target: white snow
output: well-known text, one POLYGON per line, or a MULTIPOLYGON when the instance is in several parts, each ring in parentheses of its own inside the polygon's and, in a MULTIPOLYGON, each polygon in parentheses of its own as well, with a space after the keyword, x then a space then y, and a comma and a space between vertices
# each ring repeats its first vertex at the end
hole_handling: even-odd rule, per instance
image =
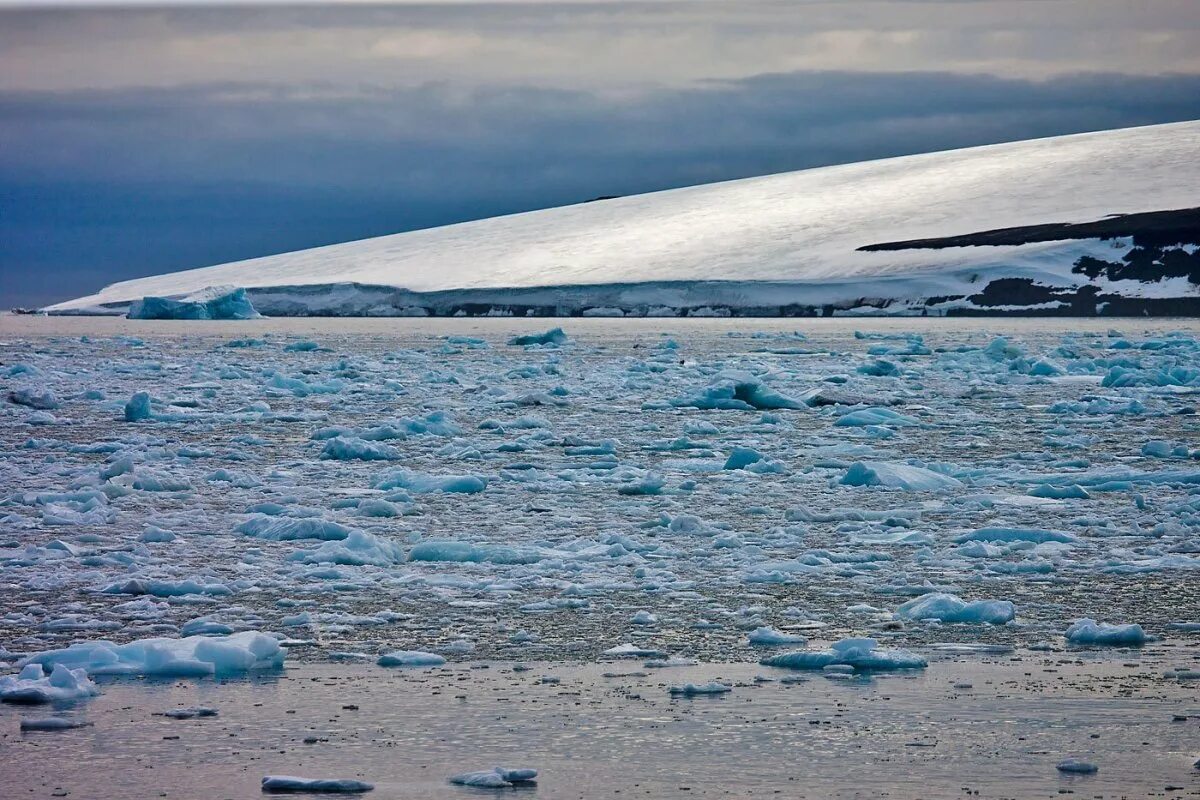
POLYGON ((1185 122, 1017 142, 785 173, 582 204, 393 235, 116 283, 92 295, 51 306, 51 312, 103 311, 102 305, 124 306, 145 296, 177 297, 219 286, 245 287, 264 313, 406 313, 419 294, 400 302, 389 298, 397 288, 417 293, 444 292, 500 303, 521 293, 522 302, 579 307, 691 308, 693 315, 710 306, 750 306, 800 302, 817 305, 866 298, 904 298, 970 294, 983 274, 1080 281, 1069 269, 1081 255, 1112 253, 1111 243, 1093 241, 879 252, 857 251, 864 245, 1051 222, 1085 222, 1112 214, 1192 207, 1200 174, 1200 122, 1185 122), (608 286, 606 291, 551 290, 555 287, 608 286))

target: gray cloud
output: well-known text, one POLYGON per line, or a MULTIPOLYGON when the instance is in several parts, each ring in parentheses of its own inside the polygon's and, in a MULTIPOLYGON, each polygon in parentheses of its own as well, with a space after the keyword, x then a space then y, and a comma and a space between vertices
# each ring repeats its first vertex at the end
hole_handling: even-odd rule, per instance
POLYGON ((1200 76, 1183 61, 1177 71, 1140 75, 1087 52, 1121 51, 1118 38, 1137 42, 1164 26, 1191 37, 1193 17, 1171 2, 1149 2, 1134 24, 1115 2, 1094 0, 1095 14, 1061 37, 1081 3, 1025 1, 1042 16, 1041 29, 1025 22, 987 32, 980 27, 1015 2, 906 3, 856 2, 791 6, 591 6, 550 14, 545 6, 483 7, 468 15, 435 8, 190 9, 166 11, 0 12, 0 294, 6 303, 37 304, 81 294, 122 278, 587 199, 864 159, 1033 137, 1200 117, 1200 76), (880 55, 853 69, 813 69, 811 40, 797 38, 793 51, 776 46, 806 20, 811 34, 862 42, 876 35, 911 44, 892 51, 890 69, 873 68, 880 55), (444 49, 440 34, 407 56, 407 67, 366 65, 354 48, 364 40, 434 30, 484 44, 485 59, 444 49), (969 41, 1006 32, 1017 69, 967 69, 965 49, 952 56, 955 29, 969 41), (599 36, 570 66, 564 58, 581 30, 599 36), (677 57, 676 71, 660 76, 653 65, 677 57), (303 45, 327 38, 302 65, 303 45), (923 60, 944 68, 916 70, 905 65, 923 60), (242 49, 205 51, 214 41, 242 49), (1084 64, 1082 72, 1062 72, 1063 64, 1084 64), (497 41, 517 49, 503 57, 497 41), (662 52, 650 53, 657 30, 662 52))

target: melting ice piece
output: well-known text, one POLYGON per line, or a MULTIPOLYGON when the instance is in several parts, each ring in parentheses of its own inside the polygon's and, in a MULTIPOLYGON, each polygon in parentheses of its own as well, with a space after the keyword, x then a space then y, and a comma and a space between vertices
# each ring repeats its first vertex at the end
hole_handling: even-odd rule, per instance
POLYGON ((604 655, 612 657, 625 658, 657 658, 662 657, 666 654, 658 650, 643 648, 630 643, 626 643, 608 649, 604 651, 604 655))
POLYGON ((401 488, 417 494, 434 493, 476 493, 484 491, 488 484, 488 479, 480 476, 426 475, 402 469, 387 473, 376 482, 374 488, 384 490, 401 488))
POLYGON ((700 409, 739 410, 759 410, 798 409, 806 407, 802 402, 779 393, 766 387, 761 380, 747 372, 739 371, 726 371, 719 376, 719 380, 695 395, 670 400, 669 405, 677 407, 692 407, 700 409))
POLYGON ((841 639, 828 649, 817 651, 795 651, 761 659, 763 665, 797 669, 821 670, 830 665, 847 665, 858 671, 905 669, 919 669, 928 666, 925 658, 906 650, 879 647, 876 640, 868 638, 841 639))
POLYGON ((313 779, 290 776, 276 775, 278 776, 265 776, 262 780, 262 791, 272 793, 360 793, 374 790, 374 785, 366 782, 353 779, 313 779))
POLYGON ((89 726, 90 722, 62 717, 50 717, 46 718, 26 718, 21 720, 20 731, 50 731, 69 730, 89 726))
POLYGON ((1092 774, 1098 771, 1097 765, 1086 761, 1075 759, 1067 759, 1058 763, 1056 767, 1060 772, 1076 774, 1092 774))
POLYGON ((715 681, 704 684, 698 684, 688 683, 681 685, 671 685, 668 690, 671 695, 681 696, 714 695, 727 693, 732 691, 732 687, 715 681))
POLYGON ((906 491, 928 491, 963 486, 960 481, 952 477, 923 468, 901 463, 885 462, 865 462, 859 461, 851 465, 838 483, 849 486, 879 486, 902 489, 906 491))
POLYGON ((551 346, 560 346, 569 343, 570 339, 559 326, 539 334, 529 334, 516 336, 507 341, 510 346, 528 346, 532 345, 551 346))
POLYGON ((258 631, 246 631, 226 636, 192 636, 179 639, 157 638, 138 640, 121 645, 106 641, 92 641, 76 643, 66 648, 41 652, 24 660, 23 665, 81 668, 89 675, 135 675, 173 677, 225 676, 282 667, 284 652, 276 638, 258 631))
POLYGON ((1065 637, 1070 643, 1080 645, 1129 646, 1140 646, 1151 640, 1139 624, 1121 624, 1099 623, 1089 617, 1074 622, 1066 630, 1065 637))
POLYGON ((145 320, 233 320, 260 319, 261 315, 257 312, 247 296, 245 289, 229 286, 217 286, 204 289, 177 299, 154 296, 146 296, 130 305, 127 318, 145 320))
POLYGON ((483 788, 506 788, 517 786, 535 784, 538 771, 534 769, 497 767, 490 770, 463 773, 449 778, 450 782, 459 785, 483 788))
POLYGON ((951 623, 985 623, 1000 625, 1012 621, 1015 616, 1015 607, 1012 602, 1001 600, 985 600, 966 602, 952 594, 935 592, 915 598, 899 606, 895 612, 897 617, 914 620, 933 619, 951 623))
POLYGON ((748 636, 749 644, 763 646, 775 646, 789 644, 803 644, 807 641, 804 636, 786 633, 767 626, 761 626, 752 631, 748 636))
POLYGON ((389 667, 430 666, 439 666, 446 663, 446 659, 440 655, 422 651, 394 651, 380 656, 376 663, 380 666, 389 667))
POLYGON ((0 676, 0 702, 28 705, 73 701, 97 695, 99 691, 89 678, 86 670, 81 668, 72 669, 62 664, 55 665, 48 676, 41 663, 27 663, 18 675, 0 676))

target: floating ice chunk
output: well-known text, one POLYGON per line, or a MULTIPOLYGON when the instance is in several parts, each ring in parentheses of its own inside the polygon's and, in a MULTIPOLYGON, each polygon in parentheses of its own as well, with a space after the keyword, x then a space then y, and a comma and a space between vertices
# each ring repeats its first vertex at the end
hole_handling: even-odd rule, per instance
POLYGON ((214 717, 218 715, 218 711, 210 707, 194 706, 184 708, 174 709, 164 712, 161 715, 168 718, 180 720, 186 719, 214 717))
POLYGON ((954 595, 945 593, 930 593, 913 599, 899 606, 895 612, 897 617, 912 620, 935 619, 949 623, 984 623, 999 625, 1012 621, 1015 616, 1015 607, 1012 602, 1000 600, 985 600, 966 602, 954 595))
POLYGON ((1028 491, 1028 496, 1051 499, 1090 499, 1091 495, 1082 487, 1076 484, 1065 486, 1056 486, 1048 484, 1041 484, 1028 491))
POLYGON ((919 669, 927 666, 926 659, 907 650, 884 648, 879 647, 876 640, 868 638, 857 638, 838 641, 825 650, 815 651, 796 651, 766 658, 759 662, 765 665, 795 669, 819 670, 831 665, 848 665, 859 671, 906 669, 919 669))
POLYGON ((246 295, 245 289, 226 286, 210 287, 178 299, 165 297, 147 296, 132 303, 128 312, 128 319, 153 320, 240 320, 261 318, 246 295))
POLYGON ((806 405, 810 407, 818 407, 839 405, 852 406, 870 406, 875 407, 894 404, 899 402, 893 398, 880 395, 868 395, 833 386, 822 386, 810 390, 801 395, 799 399, 806 405))
POLYGON ((803 644, 807 641, 804 636, 786 633, 767 626, 761 626, 750 632, 748 638, 749 644, 760 646, 775 646, 791 644, 803 644))
POLYGON ((672 656, 667 658, 651 659, 644 662, 643 667, 652 669, 697 666, 700 662, 696 659, 676 656, 672 656))
POLYGON ((887 408, 877 407, 870 407, 845 413, 834 422, 834 427, 854 427, 875 426, 906 427, 917 426, 921 424, 918 420, 887 408))
POLYGON ((135 422, 145 420, 152 419, 154 415, 151 406, 151 399, 149 393, 143 391, 133 394, 124 407, 124 419, 128 422, 135 422))
POLYGON ((1077 759, 1069 759, 1059 762, 1056 766, 1057 770, 1061 772, 1075 774, 1093 774, 1098 772, 1098 766, 1090 762, 1077 759))
POLYGON ((137 578, 132 578, 124 581, 118 581, 107 585, 99 591, 106 594, 150 595, 160 597, 174 597, 186 595, 205 595, 218 596, 232 594, 232 590, 223 583, 203 583, 193 579, 178 581, 167 581, 137 578))
POLYGON ((657 616, 646 610, 641 610, 634 614, 630 621, 632 624, 639 625, 652 625, 658 622, 657 616))
POLYGON ((326 542, 313 550, 300 550, 288 556, 288 560, 309 564, 330 563, 357 566, 369 565, 386 566, 404 561, 404 552, 402 547, 394 542, 362 531, 352 530, 344 540, 326 542))
POLYGON ((1029 542, 1038 543, 1055 542, 1072 544, 1079 541, 1077 537, 1072 534, 1059 531, 1040 529, 997 527, 986 527, 957 536, 954 541, 959 544, 973 541, 990 542, 1029 542))
POLYGON ((532 548, 482 543, 478 544, 444 540, 430 540, 414 545, 409 552, 409 561, 450 562, 464 562, 506 564, 531 564, 544 560, 547 556, 542 551, 532 548))
POLYGON ((762 381, 749 373, 738 371, 730 371, 722 374, 721 379, 703 390, 697 395, 670 400, 670 405, 677 407, 692 407, 700 409, 746 410, 796 409, 805 407, 802 402, 779 393, 766 387, 762 381))
POLYGON ((388 472, 376 482, 374 488, 384 490, 400 488, 419 494, 436 493, 480 493, 488 486, 488 478, 479 476, 429 475, 418 473, 405 469, 388 472))
POLYGON ((468 772, 453 776, 449 779, 452 784, 481 788, 504 788, 533 785, 539 772, 534 769, 497 767, 491 770, 468 772))
POLYGON ((139 541, 147 543, 155 543, 170 542, 176 540, 176 534, 153 525, 147 525, 146 528, 139 537, 139 541))
POLYGON ((627 643, 604 650, 604 655, 619 658, 650 658, 661 657, 665 655, 662 651, 640 647, 631 643, 627 643))
POLYGON ((620 495, 638 496, 655 495, 659 494, 666 483, 665 477, 659 473, 651 471, 641 473, 630 473, 627 480, 618 485, 617 490, 620 495))
POLYGON ((1068 642, 1078 645, 1117 646, 1140 646, 1151 640, 1139 624, 1121 624, 1099 623, 1089 617, 1075 621, 1066 629, 1065 636, 1068 642))
POLYGON ((51 410, 59 408, 60 404, 57 398, 49 389, 40 388, 23 388, 11 390, 8 394, 8 399, 11 403, 39 410, 51 410))
POLYGON ((373 790, 375 785, 363 781, 352 779, 313 779, 291 776, 276 775, 263 777, 261 786, 262 792, 275 793, 361 793, 373 790))
POLYGON ((704 684, 687 683, 682 685, 673 685, 669 687, 668 692, 672 695, 688 697, 702 695, 715 695, 727 693, 733 691, 731 686, 714 681, 704 684))
POLYGON ((393 651, 380 656, 376 662, 379 666, 388 667, 433 666, 439 666, 446 663, 446 659, 442 655, 421 651, 393 651))
POLYGON ((62 666, 84 669, 89 675, 133 675, 175 677, 229 676, 254 671, 282 667, 284 652, 275 638, 257 631, 246 631, 222 637, 191 636, 179 639, 155 638, 139 640, 121 645, 106 641, 92 641, 73 644, 66 648, 41 652, 24 659, 23 665, 62 666))
POLYGON ((272 541, 288 541, 306 539, 331 540, 345 540, 354 530, 333 521, 308 517, 304 518, 283 518, 266 515, 257 515, 236 526, 235 531, 257 538, 272 541))
POLYGON ((859 461, 851 465, 839 483, 850 486, 879 486, 902 489, 906 491, 928 491, 963 486, 960 481, 952 477, 927 469, 906 464, 890 462, 867 462, 859 461))
POLYGON ((63 717, 49 717, 47 718, 25 718, 21 720, 20 731, 56 731, 76 729, 89 726, 91 722, 63 717))
POLYGON ((728 457, 723 467, 724 470, 740 470, 745 468, 750 465, 763 460, 763 456, 758 451, 751 448, 743 447, 735 447, 728 457))
POLYGON ((335 436, 327 441, 318 458, 329 460, 397 460, 403 456, 396 448, 376 442, 354 437, 335 436))
POLYGON ((529 334, 516 336, 507 341, 510 346, 545 346, 558 347, 566 344, 571 341, 560 326, 538 334, 529 334))
POLYGON ((30 705, 73 701, 100 694, 95 685, 89 678, 86 669, 69 667, 63 664, 54 664, 49 675, 45 673, 43 664, 26 662, 18 675, 0 676, 0 702, 30 705))

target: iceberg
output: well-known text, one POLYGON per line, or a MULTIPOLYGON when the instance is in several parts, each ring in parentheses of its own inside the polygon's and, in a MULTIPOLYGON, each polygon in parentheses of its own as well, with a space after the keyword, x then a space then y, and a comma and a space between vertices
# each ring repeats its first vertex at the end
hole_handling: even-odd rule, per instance
POLYGON ((1000 626, 1015 619, 1015 607, 1012 602, 999 600, 985 600, 966 602, 954 595, 946 593, 929 593, 913 599, 899 606, 895 613, 898 618, 914 620, 935 619, 949 623, 986 623, 1000 626))
POLYGON ((865 462, 859 461, 850 466, 839 482, 843 486, 878 486, 902 489, 906 491, 930 491, 963 486, 961 482, 955 478, 923 468, 905 464, 886 462, 865 462))
POLYGON ((257 631, 247 631, 225 636, 192 636, 178 639, 156 638, 137 640, 120 646, 106 640, 75 643, 66 648, 39 652, 19 662, 25 667, 38 665, 42 667, 82 669, 89 675, 115 675, 161 677, 223 677, 282 667, 285 654, 276 638, 257 631))
POLYGON ((333 793, 364 793, 374 789, 373 784, 355 779, 312 779, 299 777, 278 775, 262 777, 261 787, 262 791, 268 793, 301 793, 310 794, 333 793))
POLYGON ((374 483, 374 488, 382 490, 405 489, 417 494, 440 493, 459 493, 472 494, 484 491, 489 483, 486 477, 467 475, 427 475, 400 468, 386 474, 374 483))
POLYGON ((446 664, 446 659, 440 655, 422 651, 393 651, 380 656, 376 662, 379 666, 388 667, 436 666, 446 664))
POLYGON ((519 786, 532 786, 536 781, 538 771, 534 769, 497 767, 491 770, 469 772, 456 775, 449 779, 452 784, 480 788, 507 788, 519 786))
POLYGON ((1089 617, 1075 621, 1067 629, 1064 636, 1070 644, 1102 646, 1140 646, 1151 640, 1139 624, 1122 624, 1098 623, 1089 617))
POLYGON ((259 319, 263 316, 257 312, 247 296, 245 289, 228 286, 206 288, 177 299, 168 297, 146 296, 131 303, 127 318, 141 320, 244 320, 259 319))
POLYGON ((769 666, 806 670, 821 670, 831 666, 851 667, 856 671, 919 669, 928 666, 925 658, 906 650, 879 647, 875 638, 853 638, 838 641, 825 650, 813 651, 794 651, 762 659, 759 663, 769 666))
POLYGON ((84 668, 71 668, 63 664, 54 664, 49 675, 45 673, 42 663, 26 663, 18 675, 0 676, 0 702, 15 704, 32 705, 74 701, 100 694, 84 668))

